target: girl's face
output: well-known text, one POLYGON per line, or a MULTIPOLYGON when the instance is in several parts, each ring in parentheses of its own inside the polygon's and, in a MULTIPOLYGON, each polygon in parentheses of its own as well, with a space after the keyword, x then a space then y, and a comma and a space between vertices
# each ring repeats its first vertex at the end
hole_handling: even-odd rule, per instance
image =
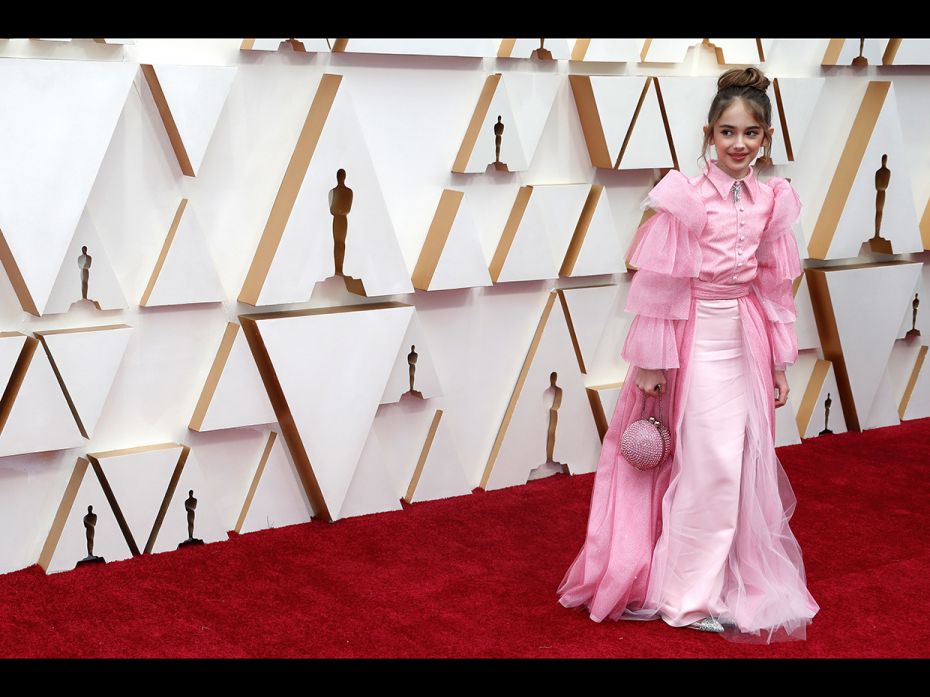
MULTIPOLYGON (((711 141, 716 149, 718 166, 735 179, 741 179, 749 173, 749 167, 755 160, 758 152, 764 143, 765 129, 752 116, 741 99, 736 99, 722 114, 714 126, 711 141)), ((705 134, 710 133, 711 125, 704 125, 705 134)), ((774 128, 769 128, 767 132, 770 139, 774 132, 774 128)))

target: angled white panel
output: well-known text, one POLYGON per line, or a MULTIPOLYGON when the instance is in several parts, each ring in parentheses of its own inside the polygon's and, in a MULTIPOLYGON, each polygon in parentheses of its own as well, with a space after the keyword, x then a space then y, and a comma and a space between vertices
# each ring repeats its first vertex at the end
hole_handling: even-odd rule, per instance
POLYGON ((496 160, 496 135, 494 130, 499 118, 504 127, 501 137, 500 162, 506 165, 509 172, 523 171, 528 168, 530 160, 524 148, 520 131, 522 124, 515 111, 515 105, 509 93, 507 80, 501 79, 497 84, 486 113, 478 131, 477 137, 464 170, 467 173, 484 173, 496 160))
POLYGON ((156 445, 90 454, 98 461, 129 528, 139 552, 143 552, 159 513, 184 447, 174 443, 156 445))
MULTIPOLYGON (((702 128, 695 126, 706 124, 707 108, 717 91, 717 77, 689 76, 662 76, 658 78, 666 115, 680 170, 688 177, 693 177, 702 172, 702 162, 698 159, 702 148, 703 136, 702 128)), ((709 146, 707 157, 709 161, 713 156, 713 148, 709 146)))
POLYGON ((545 463, 550 410, 556 392, 550 387, 550 373, 557 372, 556 384, 563 389, 555 436, 553 461, 568 465, 571 474, 591 472, 596 468, 601 444, 560 301, 555 298, 521 391, 515 397, 517 401, 489 476, 486 489, 497 489, 526 483, 533 470, 545 463))
POLYGON ((893 62, 894 65, 930 65, 930 39, 920 38, 904 38, 899 40, 900 42, 895 54, 893 62))
POLYGON ((436 411, 435 403, 406 396, 400 402, 393 404, 383 404, 378 408, 372 428, 377 437, 384 464, 394 485, 394 494, 399 499, 406 496, 411 480, 415 473, 419 459, 430 430, 436 411))
POLYGON ((619 273, 625 272, 624 251, 607 195, 606 188, 602 188, 597 195, 594 211, 590 220, 580 249, 570 274, 571 277, 619 273))
POLYGON ((560 86, 565 77, 558 73, 520 72, 507 72, 502 77, 502 82, 506 83, 506 88, 517 126, 516 132, 520 139, 528 167, 532 162, 544 127, 547 122, 560 86))
POLYGON ((199 303, 224 302, 226 295, 216 271, 207 243, 195 213, 188 202, 180 213, 180 218, 169 232, 145 294, 139 304, 145 307, 199 303))
POLYGON ((820 349, 820 340, 806 275, 804 275, 795 294, 795 303, 797 311, 797 319, 795 323, 795 332, 797 336, 799 350, 820 349))
POLYGON ((217 502, 219 492, 208 486, 192 448, 188 456, 151 551, 157 553, 176 550, 181 542, 188 539, 188 530, 186 502, 192 489, 196 504, 194 511, 194 538, 207 543, 224 541, 229 538, 220 518, 217 502))
POLYGON ((768 56, 774 39, 738 38, 710 38, 706 40, 716 49, 718 62, 722 64, 739 64, 754 65, 763 62, 764 58, 760 56, 757 41, 761 41, 764 57, 768 56))
POLYGON ((638 76, 627 77, 591 75, 589 79, 611 161, 615 165, 630 127, 646 78, 638 76))
POLYGON ((298 473, 288 454, 286 444, 280 434, 276 434, 260 472, 256 470, 257 482, 253 482, 254 490, 242 525, 239 532, 243 534, 269 528, 275 528, 310 522, 313 510, 305 492, 298 473))
POLYGON ((193 170, 195 174, 199 169, 238 69, 234 66, 188 65, 154 65, 153 67, 193 170))
POLYGON ((409 396, 430 399, 442 395, 442 387, 437 373, 433 356, 421 323, 416 313, 414 313, 402 342, 381 400, 382 404, 397 402, 406 393, 412 389, 421 394, 409 396), (411 389, 411 365, 413 361, 412 352, 416 353, 413 375, 413 386, 411 389))
POLYGON ((908 420, 930 417, 930 361, 928 361, 926 348, 922 347, 912 354, 913 362, 904 364, 908 372, 912 373, 919 366, 915 381, 902 418, 908 420))
POLYGON ((89 215, 84 214, 81 219, 70 245, 64 256, 61 267, 47 303, 44 314, 64 313, 69 311, 73 303, 83 301, 82 264, 90 264, 87 268, 87 302, 94 302, 101 310, 121 309, 127 307, 125 296, 106 250, 89 215), (87 259, 81 259, 86 253, 87 259))
POLYGON ((562 293, 568 306, 568 311, 585 365, 588 370, 594 366, 598 348, 606 326, 608 325, 617 295, 617 285, 610 284, 597 286, 569 288, 562 289, 562 293))
POLYGON ((335 517, 339 514, 363 449, 398 350, 413 313, 412 305, 365 310, 277 317, 256 320, 257 326, 330 514, 335 517))
POLYGON ((344 52, 419 55, 435 55, 473 57, 493 57, 497 55, 500 39, 484 39, 450 38, 437 39, 417 38, 389 38, 385 39, 367 38, 349 38, 344 52))
POLYGON ((0 116, 0 228, 24 283, 20 298, 26 311, 38 314, 44 310, 109 143, 137 68, 137 64, 117 62, 35 60, 19 58, 0 62, 0 91, 5 105, 0 116))
MULTIPOLYGON (((553 60, 568 60, 571 54, 571 50, 568 39, 543 39, 542 48, 550 53, 553 60)), ((512 50, 510 54, 511 58, 530 58, 533 52, 540 48, 540 39, 516 39, 512 50)))
POLYGON ((39 348, 37 342, 22 383, 12 402, 11 411, 0 435, 0 456, 65 449, 80 446, 86 442, 79 429, 45 351, 39 348))
MULTIPOLYGON (((785 117, 795 159, 799 159, 812 117, 825 84, 826 78, 788 78, 778 77, 778 85, 782 103, 784 107, 785 117)), ((776 124, 775 141, 784 141, 784 134, 779 134, 780 126, 776 124)), ((777 103, 773 99, 773 106, 777 103)))
POLYGON ((90 328, 37 332, 50 354, 78 416, 79 424, 87 438, 92 437, 126 350, 133 329, 125 324, 90 328))
POLYGON ((837 65, 846 66, 851 66, 854 59, 860 55, 860 50, 862 54, 868 61, 869 66, 882 66, 882 59, 888 43, 888 38, 866 38, 860 49, 860 38, 846 38, 837 61, 837 65))
POLYGON ((355 469, 352 480, 339 511, 338 518, 342 518, 403 509, 396 491, 397 486, 391 477, 389 469, 385 464, 385 456, 375 430, 371 429, 355 469))
POLYGON ((623 383, 611 383, 613 384, 599 385, 588 388, 595 391, 598 400, 608 423, 611 421, 622 391, 623 383))
POLYGON ((413 292, 409 271, 406 267, 350 95, 343 79, 336 94, 297 197, 258 298, 257 305, 303 302, 309 299, 316 283, 335 274, 333 216, 330 210, 330 193, 337 185, 337 170, 346 170, 345 186, 353 191, 352 207, 347 216, 348 225, 343 273, 363 281, 367 297, 413 292))
MULTIPOLYGON (((249 45, 243 45, 242 50, 265 51, 276 51, 283 47, 281 43, 292 39, 278 38, 272 39, 248 39, 249 45)), ((329 52, 330 48, 326 39, 314 38, 293 39, 301 44, 305 52, 329 52)))
POLYGON ((659 167, 669 168, 674 166, 668 142, 664 119, 659 104, 655 80, 651 80, 625 149, 620 165, 621 170, 659 167))
POLYGON ((103 557, 106 562, 124 560, 133 556, 99 481, 92 467, 88 464, 70 506, 67 510, 66 517, 59 539, 46 569, 47 574, 73 570, 78 562, 87 556, 87 538, 84 518, 88 513, 88 507, 92 506, 93 512, 98 517, 94 526, 93 555, 103 557))
POLYGON ((479 233, 469 204, 468 196, 464 196, 459 206, 431 278, 428 291, 487 286, 492 285, 487 262, 482 251, 479 233))
POLYGON ((465 474, 461 459, 447 420, 440 419, 418 478, 411 503, 470 494, 472 487, 465 474))
POLYGON ((207 378, 200 402, 191 421, 190 428, 200 432, 276 422, 276 417, 247 341, 239 326, 229 322, 219 346, 216 359, 207 378), (207 392, 212 384, 212 393, 207 392))
MULTIPOLYGON (((690 49, 704 41, 700 38, 652 38, 642 62, 655 63, 680 63, 684 61, 690 49)), ((754 62, 758 62, 757 58, 754 62)))
POLYGON ((882 371, 878 387, 873 400, 864 418, 860 418, 860 426, 864 429, 880 428, 899 425, 901 420, 898 414, 898 409, 903 390, 899 392, 894 384, 894 380, 897 376, 891 365, 895 360, 895 349, 900 342, 895 342, 886 370, 882 371))
POLYGON ((26 335, 18 332, 2 332, 0 335, 0 385, 5 390, 26 340, 26 335))
POLYGON ((825 275, 854 400, 861 426, 866 429, 865 417, 871 410, 896 339, 896 334, 900 321, 900 314, 887 311, 891 307, 907 307, 917 285, 922 264, 916 263, 871 267, 865 267, 826 272, 825 275), (862 293, 861 288, 879 288, 882 292, 862 293))
POLYGON ((876 171, 882 168, 882 156, 887 155, 886 167, 891 171, 889 185, 886 189, 880 233, 882 238, 892 241, 894 254, 922 252, 923 248, 911 182, 912 175, 901 128, 894 85, 890 84, 888 91, 831 241, 826 259, 858 257, 862 243, 874 235, 876 207, 876 171))
POLYGON ((579 51, 579 42, 587 42, 587 47, 582 59, 586 61, 626 62, 635 63, 639 62, 645 39, 628 38, 624 39, 610 39, 597 38, 593 39, 577 39, 573 52, 579 51))

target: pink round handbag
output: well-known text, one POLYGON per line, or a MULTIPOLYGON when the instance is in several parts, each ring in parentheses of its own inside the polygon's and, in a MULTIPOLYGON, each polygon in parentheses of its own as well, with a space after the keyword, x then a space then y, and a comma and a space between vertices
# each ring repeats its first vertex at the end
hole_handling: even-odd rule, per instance
MULTIPOLYGON (((646 417, 646 400, 644 404, 642 418, 632 422, 628 425, 621 437, 620 446, 620 452, 633 467, 641 471, 652 469, 665 462, 671 450, 671 436, 669 430, 662 421, 662 399, 661 394, 658 398, 659 406, 659 420, 652 416, 646 417)), ((654 399, 651 394, 646 396, 654 399)))

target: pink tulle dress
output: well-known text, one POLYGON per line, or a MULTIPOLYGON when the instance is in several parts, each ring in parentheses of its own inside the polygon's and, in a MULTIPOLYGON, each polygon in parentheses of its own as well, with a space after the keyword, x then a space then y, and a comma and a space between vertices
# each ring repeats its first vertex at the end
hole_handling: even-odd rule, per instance
POLYGON ((661 619, 673 626, 684 626, 708 616, 717 618, 727 629, 721 636, 731 641, 758 643, 806 639, 806 629, 820 607, 808 591, 801 549, 788 524, 797 501, 774 448, 775 420, 773 373, 797 360, 796 315, 792 283, 802 272, 793 226, 801 211, 800 199, 785 178, 757 179, 753 170, 737 181, 711 161, 703 173, 691 179, 673 169, 652 189, 643 204, 658 211, 641 226, 631 263, 636 269, 624 309, 635 315, 621 353, 630 366, 605 438, 595 476, 585 542, 558 586, 559 603, 568 608, 586 606, 592 620, 661 619), (638 369, 665 369, 667 389, 663 402, 672 437, 672 454, 662 466, 646 472, 635 470, 620 453, 619 440, 628 423, 641 417, 646 398, 635 384, 638 369))

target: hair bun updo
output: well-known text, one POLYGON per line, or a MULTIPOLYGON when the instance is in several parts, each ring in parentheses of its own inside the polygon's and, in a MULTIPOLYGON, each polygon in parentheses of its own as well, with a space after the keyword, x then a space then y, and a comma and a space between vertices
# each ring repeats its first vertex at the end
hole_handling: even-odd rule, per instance
POLYGON ((748 67, 744 69, 734 68, 723 73, 717 80, 718 93, 733 87, 739 90, 750 88, 758 90, 765 93, 771 83, 770 79, 766 77, 762 71, 755 67, 748 67))

